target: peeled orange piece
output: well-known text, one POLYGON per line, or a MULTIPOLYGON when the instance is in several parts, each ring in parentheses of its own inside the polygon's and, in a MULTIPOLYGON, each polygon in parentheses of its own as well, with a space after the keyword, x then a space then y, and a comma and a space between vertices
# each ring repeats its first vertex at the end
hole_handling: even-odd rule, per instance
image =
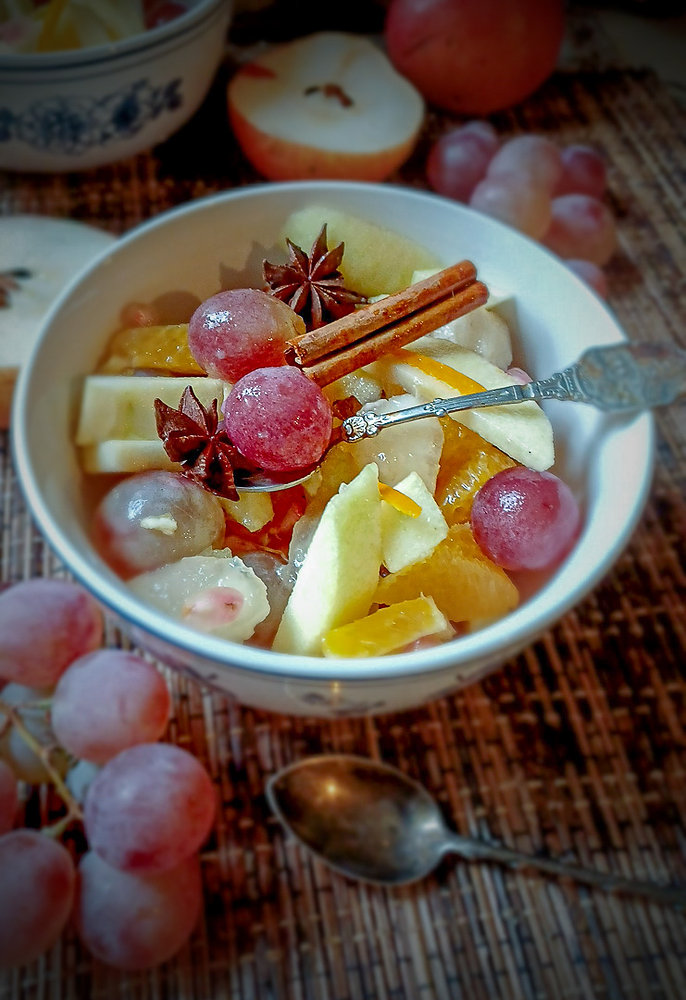
POLYGON ((426 595, 431 596, 439 609, 450 622, 458 622, 501 617, 516 607, 519 595, 517 589, 505 572, 483 553, 474 539, 469 524, 458 524, 451 527, 446 538, 440 542, 427 558, 389 575, 381 580, 374 596, 374 602, 388 605, 426 595))
POLYGON ((515 461, 469 428, 450 419, 443 418, 441 422, 444 432, 444 441, 435 493, 435 498, 448 524, 462 523, 469 520, 473 499, 483 484, 501 470, 518 465, 515 461))
POLYGON ((325 656, 354 657, 385 655, 399 650, 411 643, 428 636, 437 635, 447 639, 452 633, 449 624, 432 599, 422 596, 385 607, 365 617, 333 629, 326 634, 322 641, 322 650, 325 656))
POLYGON ((134 370, 144 369, 165 371, 175 375, 202 375, 205 371, 193 358, 188 345, 188 324, 158 325, 126 328, 114 334, 108 345, 105 357, 98 368, 99 372, 110 374, 129 373, 134 370))

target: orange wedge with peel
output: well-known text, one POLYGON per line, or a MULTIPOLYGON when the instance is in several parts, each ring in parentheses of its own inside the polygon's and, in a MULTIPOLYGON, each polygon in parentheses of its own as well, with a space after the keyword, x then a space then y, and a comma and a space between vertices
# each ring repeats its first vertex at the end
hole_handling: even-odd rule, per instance
POLYGON ((432 599, 422 595, 416 598, 379 609, 368 616, 330 630, 322 639, 322 651, 325 656, 351 658, 384 655, 398 651, 420 639, 435 635, 445 639, 451 637, 453 630, 432 599))

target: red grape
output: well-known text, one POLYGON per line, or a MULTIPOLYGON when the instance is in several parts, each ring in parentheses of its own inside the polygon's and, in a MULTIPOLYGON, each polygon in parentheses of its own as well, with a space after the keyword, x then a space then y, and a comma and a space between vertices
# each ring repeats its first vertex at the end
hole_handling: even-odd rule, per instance
POLYGON ((550 225, 542 238, 544 245, 563 258, 584 260, 589 261, 601 267, 608 262, 616 247, 616 230, 614 217, 606 206, 596 198, 582 194, 569 194, 553 198, 551 209, 552 213, 550 225))
POLYGON ((330 440, 332 429, 332 412, 330 404, 317 385, 295 367, 260 368, 245 375, 235 384, 223 405, 226 430, 240 452, 247 458, 264 468, 275 471, 284 471, 306 467, 320 459, 330 440))
POLYGON ((497 134, 493 126, 489 122, 475 120, 452 130, 440 137, 430 150, 426 169, 428 182, 432 188, 440 194, 466 203, 476 185, 484 176, 491 160, 499 145, 497 134))
POLYGON ((0 759, 0 835, 5 833, 12 829, 18 806, 18 792, 17 779, 12 769, 6 761, 0 759))
POLYGON ((225 523, 223 509, 216 497, 179 473, 151 470, 127 478, 116 485, 103 498, 95 512, 93 530, 96 543, 103 556, 116 571, 127 577, 200 552, 210 547, 223 537, 225 523))
POLYGON ((503 177, 512 173, 525 178, 536 188, 542 188, 547 192, 553 194, 562 172, 561 154, 557 146, 551 140, 539 135, 529 134, 515 137, 503 143, 490 162, 487 172, 487 178, 503 177))
POLYGON ((258 289, 250 288, 239 288, 220 292, 203 302, 193 314, 189 322, 188 341, 191 352, 199 365, 211 376, 233 382, 254 369, 265 366, 277 366, 285 364, 284 345, 287 340, 306 331, 304 321, 286 303, 258 289))
POLYGON ((606 299, 608 295, 608 286, 607 277, 604 272, 598 265, 586 260, 567 259, 565 262, 568 267, 592 288, 601 298, 606 299))
POLYGON ((153 664, 131 653, 116 649, 103 649, 76 660, 60 678, 52 700, 52 720, 54 732, 62 746, 75 756, 97 763, 104 763, 121 751, 135 744, 156 741, 164 734, 170 711, 170 696, 166 683, 153 664))
POLYGON ((174 867, 197 851, 209 833, 214 818, 216 803, 212 781, 201 763, 188 752, 172 744, 154 743, 135 746, 123 751, 106 763, 89 788, 84 809, 84 827, 89 844, 108 864, 123 870, 148 873, 164 871, 174 867))
POLYGON ((563 149, 560 154, 561 158, 562 171, 555 191, 555 195, 578 193, 600 198, 606 189, 607 179, 607 171, 605 159, 597 150, 590 146, 579 144, 571 144, 563 149))
POLYGON ((69 581, 54 579, 35 578, 15 584, 0 594, 0 677, 34 688, 52 687, 73 659, 98 647, 102 643, 103 619, 99 605, 82 587, 69 581))
POLYGON ((580 513, 577 501, 567 484, 550 472, 541 472, 521 467, 514 467, 499 472, 485 483, 475 496, 471 513, 471 525, 475 539, 486 555, 505 570, 549 569, 556 565, 569 551, 578 533, 580 522, 580 513))
POLYGON ((190 936, 200 914, 202 903, 202 887, 200 861, 195 854, 176 866, 162 873, 146 874, 127 872, 111 867, 93 850, 83 856, 79 865, 74 912, 77 931, 84 944, 101 961, 123 970, 145 969, 160 964, 174 955, 190 936))
POLYGON ((475 188, 470 199, 470 205, 477 210, 508 224, 535 239, 539 239, 548 229, 551 216, 551 201, 548 192, 543 188, 531 182, 525 175, 511 173, 496 177, 486 176, 475 188))
POLYGON ((0 837, 0 968, 22 965, 33 961, 54 944, 64 928, 71 910, 74 891, 75 876, 74 865, 70 854, 62 844, 35 830, 17 829, 0 837))

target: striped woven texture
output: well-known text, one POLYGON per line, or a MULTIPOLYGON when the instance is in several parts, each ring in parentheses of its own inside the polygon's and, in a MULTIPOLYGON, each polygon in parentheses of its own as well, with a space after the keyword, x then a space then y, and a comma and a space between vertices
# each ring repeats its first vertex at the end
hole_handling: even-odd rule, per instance
MULTIPOLYGON (((204 856, 205 912, 188 946, 166 965, 149 973, 121 974, 94 962, 69 929, 52 952, 30 967, 0 974, 0 1000, 442 1000, 679 1000, 686 995, 686 917, 664 907, 485 865, 446 858, 432 876, 410 888, 386 890, 350 882, 328 870, 286 837, 264 802, 264 782, 278 767, 313 753, 341 751, 382 758, 425 783, 438 799, 448 822, 457 830, 633 877, 686 884, 686 403, 657 414, 659 449, 654 486, 642 520, 622 557, 594 592, 529 649, 485 680, 444 699, 401 715, 330 721, 269 715, 230 702, 165 669, 175 708, 168 738, 191 750, 209 767, 222 805, 204 856)), ((564 142, 592 142, 609 160, 609 202, 618 220, 620 249, 608 269, 611 307, 631 338, 686 344, 684 192, 686 188, 686 115, 652 75, 619 71, 593 75, 557 75, 531 100, 492 119, 504 136, 532 129, 564 142)), ((235 148, 225 125, 222 78, 194 122, 154 153, 80 176, 0 175, 0 213, 32 212, 93 222, 117 234, 172 205, 257 179, 235 148)), ((28 519, 4 436, 0 437, 0 583, 65 573, 28 519)), ((430 141, 452 123, 444 116, 432 115, 416 153, 395 180, 422 188, 424 158, 430 141)), ((51 797, 40 792, 40 808, 50 816, 51 797)))

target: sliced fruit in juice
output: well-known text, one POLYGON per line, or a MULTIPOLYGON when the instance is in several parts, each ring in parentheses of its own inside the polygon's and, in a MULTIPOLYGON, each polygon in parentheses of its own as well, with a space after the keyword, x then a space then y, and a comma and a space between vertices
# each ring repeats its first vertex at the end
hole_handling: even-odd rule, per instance
POLYGON ((485 482, 503 469, 515 467, 517 463, 466 426, 444 417, 441 421, 444 433, 444 442, 435 494, 436 501, 449 525, 468 521, 474 496, 485 482))
POLYGON ((444 615, 440 612, 432 598, 423 596, 384 607, 367 616, 329 631, 322 640, 323 655, 330 657, 360 657, 384 655, 400 650, 412 643, 429 636, 439 636, 445 640, 454 633, 444 615))
POLYGON ((412 599, 422 595, 431 596, 442 613, 452 622, 459 622, 500 617, 512 610, 518 604, 518 591, 505 572, 484 555, 474 539, 469 524, 458 524, 451 527, 445 539, 439 543, 428 557, 382 579, 374 596, 374 603, 389 604, 412 599))
POLYGON ((110 374, 128 373, 135 370, 144 370, 167 371, 176 375, 202 375, 205 371, 193 358, 188 345, 188 324, 175 324, 131 327, 123 329, 114 334, 108 344, 105 357, 98 367, 99 372, 110 374))

